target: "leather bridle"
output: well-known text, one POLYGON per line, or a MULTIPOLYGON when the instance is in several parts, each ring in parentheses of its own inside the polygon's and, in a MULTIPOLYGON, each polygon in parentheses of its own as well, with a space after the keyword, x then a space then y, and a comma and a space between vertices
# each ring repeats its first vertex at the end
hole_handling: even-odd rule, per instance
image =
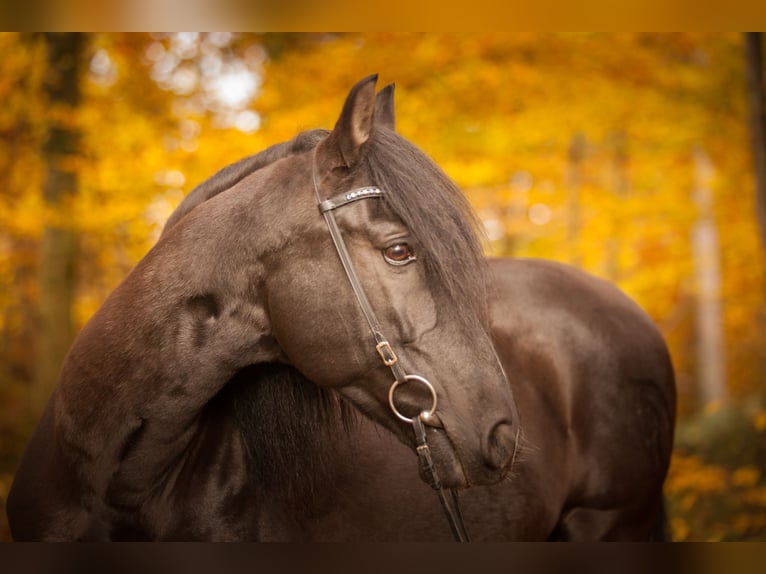
POLYGON ((437 493, 450 525, 454 538, 460 542, 468 542, 469 538, 460 510, 457 492, 453 489, 445 489, 438 478, 427 441, 424 422, 434 415, 437 407, 437 396, 433 385, 424 377, 406 373, 389 341, 383 333, 382 329, 356 272, 347 247, 334 215, 334 210, 359 200, 373 198, 382 198, 384 191, 376 186, 368 186, 354 189, 328 199, 322 198, 316 167, 316 147, 312 159, 312 178, 317 204, 329 230, 334 245, 358 303, 369 326, 375 341, 375 348, 384 365, 390 369, 395 379, 390 388, 388 396, 390 408, 395 416, 412 425, 416 439, 416 450, 423 475, 428 483, 437 493), (397 409, 394 398, 396 388, 409 382, 420 382, 431 392, 432 403, 430 408, 413 417, 407 417, 397 409))

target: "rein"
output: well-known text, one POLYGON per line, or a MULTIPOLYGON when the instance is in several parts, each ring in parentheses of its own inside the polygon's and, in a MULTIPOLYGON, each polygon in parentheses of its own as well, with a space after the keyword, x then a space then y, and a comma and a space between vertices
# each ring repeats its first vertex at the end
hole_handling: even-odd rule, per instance
POLYGON ((388 396, 390 408, 395 416, 412 425, 416 440, 416 449, 422 473, 429 485, 436 491, 455 539, 459 542, 468 542, 469 538, 460 509, 457 491, 453 489, 445 489, 439 478, 431 456, 423 421, 428 419, 435 413, 437 406, 437 396, 433 385, 423 377, 406 373, 390 343, 384 335, 378 320, 355 270, 348 250, 334 215, 334 210, 361 199, 380 198, 385 194, 379 187, 371 186, 354 189, 328 199, 323 199, 316 170, 316 148, 312 160, 312 173, 313 185, 318 207, 325 221, 344 270, 348 278, 356 299, 369 326, 375 341, 375 348, 385 366, 390 369, 395 379, 390 388, 388 396), (423 384, 431 393, 432 403, 430 408, 411 418, 401 414, 395 405, 394 395, 397 388, 411 381, 423 384))

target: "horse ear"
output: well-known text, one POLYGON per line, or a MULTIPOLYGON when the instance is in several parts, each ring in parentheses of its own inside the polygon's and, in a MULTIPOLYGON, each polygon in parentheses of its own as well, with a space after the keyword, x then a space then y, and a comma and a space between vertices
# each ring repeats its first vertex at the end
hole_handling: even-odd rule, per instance
POLYGON ((346 100, 342 111, 333 131, 324 143, 328 146, 335 146, 340 155, 341 163, 347 167, 353 166, 359 159, 361 146, 368 140, 373 127, 375 103, 375 86, 377 79, 377 74, 366 77, 358 82, 351 90, 346 100))
POLYGON ((392 83, 380 90, 376 97, 375 108, 375 122, 395 131, 394 96, 395 85, 392 83))

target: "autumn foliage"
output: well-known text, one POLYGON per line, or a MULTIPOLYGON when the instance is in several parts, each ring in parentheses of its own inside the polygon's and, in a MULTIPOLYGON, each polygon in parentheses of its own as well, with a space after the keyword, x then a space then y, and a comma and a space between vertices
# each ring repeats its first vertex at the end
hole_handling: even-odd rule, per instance
POLYGON ((766 278, 756 219, 752 161, 748 138, 742 36, 735 34, 268 34, 264 35, 90 34, 87 38, 81 101, 76 108, 52 107, 44 92, 46 45, 38 35, 0 34, 0 284, 0 502, 4 499, 17 459, 42 405, 29 400, 39 354, 40 246, 46 226, 59 225, 77 236, 75 295, 70 306, 78 329, 156 240, 167 216, 194 186, 225 165, 312 127, 332 127, 340 100, 357 79, 377 71, 380 85, 396 82, 398 130, 432 156, 465 191, 486 226, 488 253, 497 257, 543 257, 570 262, 615 282, 651 314, 671 347, 677 377, 680 419, 676 452, 666 488, 672 534, 679 540, 766 539, 766 278), (51 125, 67 126, 79 133, 79 151, 65 160, 78 177, 78 190, 56 210, 46 204, 42 193, 46 171, 41 151, 51 125), (701 317, 707 299, 701 295, 700 266, 718 275, 713 308, 719 318, 720 399, 710 403, 699 388, 710 353, 700 353, 701 317), (709 240, 700 251, 700 234, 709 240))

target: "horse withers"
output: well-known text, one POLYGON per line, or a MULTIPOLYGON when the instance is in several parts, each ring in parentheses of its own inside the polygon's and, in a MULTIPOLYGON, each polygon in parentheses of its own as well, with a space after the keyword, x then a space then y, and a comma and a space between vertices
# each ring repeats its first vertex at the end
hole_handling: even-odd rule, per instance
POLYGON ((461 489, 465 522, 474 540, 548 539, 647 539, 657 516, 672 440, 674 413, 673 375, 664 342, 645 315, 613 287, 569 268, 546 262, 506 260, 486 263, 475 233, 477 222, 460 191, 431 160, 395 132, 392 85, 375 95, 375 76, 354 85, 333 131, 311 130, 224 169, 190 193, 170 218, 159 241, 101 307, 75 340, 45 411, 18 468, 8 502, 9 522, 16 539, 387 540, 441 540, 451 538, 435 496, 419 475, 412 422, 420 421, 435 470, 445 488, 461 489))

